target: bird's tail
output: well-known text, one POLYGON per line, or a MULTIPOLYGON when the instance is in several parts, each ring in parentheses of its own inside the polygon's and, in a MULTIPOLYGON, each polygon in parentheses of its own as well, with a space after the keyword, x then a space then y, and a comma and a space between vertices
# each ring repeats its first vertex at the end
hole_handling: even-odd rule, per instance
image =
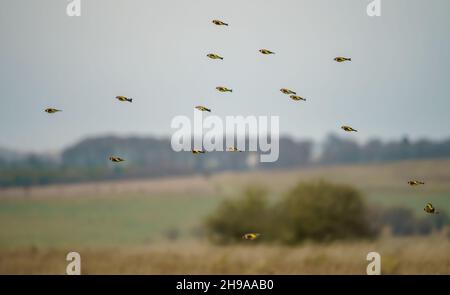
POLYGON ((228 26, 228 24, 226 23, 223 24, 226 26, 228 26))
POLYGON ((233 90, 231 89, 229 89, 229 92, 233 92, 233 90))
POLYGON ((225 58, 222 57, 218 57, 222 60, 225 58))
POLYGON ((131 103, 133 99, 132 98, 130 98, 128 99, 126 100, 131 103))
POLYGON ((348 61, 352 61, 352 59, 350 58, 348 58, 348 61))

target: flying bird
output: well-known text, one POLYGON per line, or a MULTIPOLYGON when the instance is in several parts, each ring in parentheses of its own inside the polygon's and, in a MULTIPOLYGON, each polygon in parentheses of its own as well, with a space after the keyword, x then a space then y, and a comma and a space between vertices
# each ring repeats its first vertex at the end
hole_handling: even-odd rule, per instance
POLYGON ((118 100, 123 102, 126 101, 131 103, 133 99, 132 98, 128 98, 124 96, 116 96, 116 100, 117 98, 118 100))
POLYGON ((340 128, 347 132, 359 132, 353 128, 349 126, 343 126, 340 128))
POLYGON ((211 112, 211 110, 203 106, 196 106, 195 108, 198 110, 202 111, 211 112))
POLYGON ((227 150, 227 151, 232 152, 243 152, 235 147, 229 147, 227 150))
POLYGON ((439 212, 435 209, 431 203, 427 203, 427 204, 424 209, 424 210, 426 213, 435 214, 439 214, 439 212))
POLYGON ((421 181, 415 180, 412 180, 408 181, 408 184, 412 186, 424 185, 425 183, 421 181))
POLYGON ((347 61, 351 61, 351 58, 341 57, 337 57, 333 59, 335 60, 335 61, 340 63, 343 62, 347 61))
POLYGON ((258 233, 246 233, 248 234, 244 234, 242 238, 246 240, 255 240, 261 235, 258 233))
POLYGON ((281 88, 280 91, 284 94, 289 95, 294 94, 295 96, 296 92, 293 91, 285 88, 281 88))
POLYGON ((296 95, 291 95, 290 98, 296 101, 297 101, 301 100, 306 101, 306 99, 296 95))
POLYGON ((192 149, 192 153, 195 154, 203 154, 206 152, 204 150, 192 149))
POLYGON ((115 163, 117 163, 125 161, 123 158, 118 157, 114 156, 110 156, 109 159, 111 161, 115 163))
POLYGON ((222 21, 218 20, 213 20, 212 23, 219 26, 228 26, 228 24, 222 21))
POLYGON ((207 54, 207 58, 208 57, 211 59, 218 59, 223 60, 224 58, 216 54, 210 53, 211 54, 207 54))
POLYGON ((226 87, 220 86, 216 87, 217 90, 221 92, 232 92, 233 90, 226 87))
POLYGON ((61 112, 62 110, 57 109, 53 108, 48 108, 44 110, 46 113, 52 114, 57 112, 61 112))
POLYGON ((275 54, 275 53, 269 50, 265 49, 261 49, 258 51, 265 55, 274 54, 275 54))

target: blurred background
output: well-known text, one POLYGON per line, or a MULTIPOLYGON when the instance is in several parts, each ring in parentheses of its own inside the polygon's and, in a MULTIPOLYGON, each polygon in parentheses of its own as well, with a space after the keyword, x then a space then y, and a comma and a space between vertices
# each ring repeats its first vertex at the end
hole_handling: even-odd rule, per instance
POLYGON ((67 252, 80 252, 84 274, 365 274, 367 253, 374 251, 381 253, 383 274, 450 274, 450 108, 448 79, 450 72, 450 3, 445 0, 423 1, 413 0, 383 1, 380 17, 369 17, 365 10, 371 0, 247 1, 125 1, 113 0, 81 1, 81 17, 69 17, 65 10, 70 1, 42 0, 1 1, 0 18, 0 83, 2 91, 0 135, 0 274, 65 274, 67 252), (280 149, 278 162, 260 164, 258 153, 213 152, 197 156, 189 152, 173 152, 170 143, 170 122, 177 114, 192 117, 195 105, 206 105, 218 116, 280 116, 280 149), (293 89, 308 101, 295 103, 278 90, 283 87, 293 89), (430 201, 441 214, 426 214, 422 208, 430 201), (233 93, 223 95, 214 89, 221 84, 233 88, 233 93), (256 241, 242 240, 243 233, 262 233, 256 241), (351 56, 352 62, 339 64, 332 60, 337 56, 351 56), (340 131, 340 125, 350 125, 360 132, 351 134, 340 131), (205 57, 210 52, 224 56, 224 61, 212 61, 205 57), (113 154, 127 159, 116 165, 107 160, 113 154), (275 51, 275 56, 263 56, 257 51, 263 47, 275 51), (64 110, 51 116, 42 111, 49 106, 64 110), (132 103, 116 101, 117 94, 134 98, 132 103), (212 25, 213 18, 231 24, 225 28, 212 25), (408 180, 421 179, 426 185, 410 187, 408 180))

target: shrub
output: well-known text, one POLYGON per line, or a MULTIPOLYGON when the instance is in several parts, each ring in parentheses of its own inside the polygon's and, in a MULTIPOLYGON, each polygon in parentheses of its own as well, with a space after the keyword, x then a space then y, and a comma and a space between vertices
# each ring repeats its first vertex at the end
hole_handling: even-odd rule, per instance
POLYGON ((323 241, 325 242, 340 239, 346 239, 365 238, 374 236, 375 232, 371 229, 368 218, 368 212, 360 192, 349 186, 345 185, 339 185, 321 181, 306 183, 300 183, 286 194, 276 207, 276 216, 278 216, 278 225, 279 231, 278 238, 282 243, 293 244, 306 240, 323 241))
POLYGON ((393 235, 397 236, 420 235, 426 235, 430 234, 434 231, 442 231, 450 222, 450 217, 444 212, 440 212, 440 214, 434 215, 424 214, 417 216, 412 209, 401 207, 395 207, 391 208, 379 209, 376 221, 382 227, 389 227, 393 235))
POLYGON ((337 185, 321 181, 307 183, 300 183, 286 194, 274 204, 269 204, 266 190, 256 187, 252 187, 246 190, 242 197, 224 200, 218 208, 206 221, 206 230, 208 235, 214 242, 223 243, 242 241, 242 234, 249 232, 257 232, 262 234, 260 241, 278 241, 285 244, 295 244, 305 240, 328 241, 339 239, 364 238, 373 236, 375 233, 370 227, 367 216, 368 212, 360 193, 349 186, 337 185))
MULTIPOLYGON (((384 226, 388 226, 391 230, 392 234, 396 236, 402 236, 413 235, 417 231, 418 221, 412 210, 408 208, 398 207, 384 209, 381 213, 380 218, 381 222, 384 226)), ((426 232, 430 231, 429 226, 425 224, 421 224, 421 231, 426 232)))

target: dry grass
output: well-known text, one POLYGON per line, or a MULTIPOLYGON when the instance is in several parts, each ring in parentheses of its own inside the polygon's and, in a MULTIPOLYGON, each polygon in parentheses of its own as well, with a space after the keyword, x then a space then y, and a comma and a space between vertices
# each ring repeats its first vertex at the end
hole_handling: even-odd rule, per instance
MULTIPOLYGON (((235 246, 215 246, 207 243, 193 242, 154 245, 146 248, 86 249, 80 250, 83 274, 364 274, 368 263, 365 259, 368 252, 375 251, 381 253, 383 274, 450 274, 450 241, 439 235, 428 238, 387 238, 371 242, 335 243, 327 245, 307 244, 297 247, 268 246, 255 244, 235 246)), ((33 249, 29 248, 24 250, 0 250, 0 274, 64 274, 66 265, 65 256, 70 250, 33 249)))

